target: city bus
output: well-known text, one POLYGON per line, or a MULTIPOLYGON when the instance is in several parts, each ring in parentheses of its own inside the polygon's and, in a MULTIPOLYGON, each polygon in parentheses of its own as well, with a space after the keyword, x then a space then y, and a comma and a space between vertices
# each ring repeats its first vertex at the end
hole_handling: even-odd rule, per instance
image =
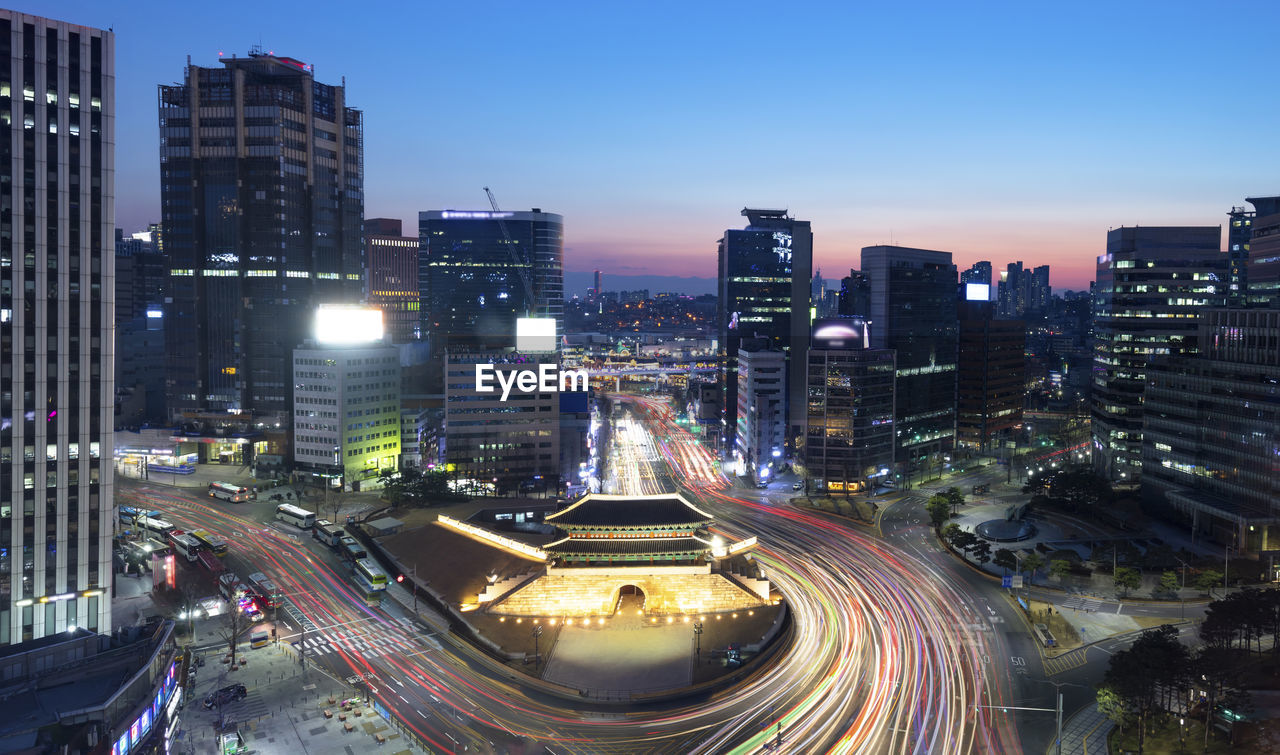
POLYGON ((196 530, 188 533, 193 537, 209 549, 216 557, 221 558, 226 556, 229 550, 227 542, 223 538, 203 530, 196 530))
POLYGON ((229 483, 216 481, 209 483, 208 489, 210 496, 218 499, 230 501, 234 503, 245 502, 251 499, 252 493, 249 488, 229 483))
POLYGON ((381 601, 382 594, 387 588, 388 575, 375 563, 369 558, 355 560, 354 576, 356 582, 363 590, 366 603, 372 605, 381 601))
POLYGON ((303 529, 309 529, 315 524, 316 516, 313 512, 308 511, 292 504, 282 504, 277 507, 276 519, 303 529))
POLYGON ((342 527, 325 520, 317 520, 315 526, 312 530, 313 537, 331 547, 335 547, 339 545, 341 540, 345 533, 342 527))
POLYGON ((176 529, 175 526, 167 521, 149 516, 140 516, 135 521, 135 525, 140 529, 163 540, 167 540, 169 534, 176 529))
POLYGON ((172 533, 170 533, 169 540, 172 545, 174 552, 186 559, 189 562, 194 562, 198 559, 199 551, 204 547, 201 542, 190 534, 182 533, 176 530, 172 533))
POLYGON ((353 560, 357 560, 366 558, 368 554, 362 546, 352 536, 343 536, 340 541, 342 546, 341 553, 347 558, 353 560))

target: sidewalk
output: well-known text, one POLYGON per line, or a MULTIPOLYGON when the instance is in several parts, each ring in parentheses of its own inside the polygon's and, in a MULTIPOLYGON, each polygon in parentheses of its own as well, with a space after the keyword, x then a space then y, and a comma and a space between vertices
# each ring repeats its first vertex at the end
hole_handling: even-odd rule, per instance
POLYGON ((237 651, 237 661, 243 656, 248 664, 231 672, 222 662, 227 647, 222 643, 196 653, 205 659, 181 714, 181 727, 174 743, 174 753, 215 753, 219 710, 206 710, 202 702, 210 693, 227 685, 244 684, 248 693, 246 699, 224 705, 227 732, 238 731, 246 746, 257 755, 347 755, 379 748, 375 735, 384 736, 387 755, 414 755, 425 752, 406 739, 397 728, 367 705, 355 705, 350 712, 342 715, 339 704, 329 704, 330 696, 338 702, 357 696, 351 688, 309 663, 304 670, 291 652, 277 645, 252 650, 246 645, 237 651), (333 717, 325 718, 324 711, 329 710, 333 717))
MULTIPOLYGON (((1063 723, 1061 752, 1065 755, 1103 755, 1107 753, 1107 737, 1115 724, 1098 710, 1096 703, 1091 703, 1063 723)), ((1057 755, 1056 742, 1051 741, 1046 750, 1047 755, 1057 755)))

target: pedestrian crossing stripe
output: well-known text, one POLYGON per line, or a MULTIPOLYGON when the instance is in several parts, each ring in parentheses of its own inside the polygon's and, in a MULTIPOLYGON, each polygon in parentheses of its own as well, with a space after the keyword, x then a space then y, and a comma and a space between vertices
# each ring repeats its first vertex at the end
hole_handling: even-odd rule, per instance
POLYGON ((1087 648, 1080 648, 1054 658, 1046 658, 1043 663, 1045 674, 1051 676, 1065 672, 1086 665, 1087 648))

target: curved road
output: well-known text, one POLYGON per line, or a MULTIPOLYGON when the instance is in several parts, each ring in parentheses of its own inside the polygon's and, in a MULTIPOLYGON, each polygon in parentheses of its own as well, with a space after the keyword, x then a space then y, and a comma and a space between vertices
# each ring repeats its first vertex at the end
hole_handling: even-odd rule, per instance
POLYGON ((178 491, 120 485, 120 502, 161 509, 181 527, 204 527, 233 541, 232 567, 240 574, 261 570, 277 582, 312 629, 306 637, 328 643, 321 662, 340 677, 363 676, 375 690, 374 696, 433 748, 443 752, 703 753, 777 751, 798 752, 1021 752, 1011 717, 980 706, 1010 704, 1008 676, 995 673, 992 661, 1008 657, 999 634, 980 632, 965 588, 929 563, 831 519, 730 494, 709 453, 674 422, 662 402, 621 397, 637 417, 624 434, 613 469, 646 493, 669 489, 674 476, 717 516, 726 537, 755 533, 761 540, 755 555, 785 596, 794 619, 794 646, 770 669, 744 681, 734 691, 672 708, 632 706, 625 713, 588 701, 569 701, 547 694, 523 677, 485 660, 469 646, 435 635, 389 601, 381 608, 368 608, 331 551, 285 524, 259 524, 239 515, 247 509, 178 491))

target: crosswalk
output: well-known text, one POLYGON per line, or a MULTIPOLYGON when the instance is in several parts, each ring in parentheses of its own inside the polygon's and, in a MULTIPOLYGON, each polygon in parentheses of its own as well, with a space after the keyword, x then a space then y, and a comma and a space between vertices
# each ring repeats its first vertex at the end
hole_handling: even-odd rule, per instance
POLYGON ((421 630, 413 620, 407 617, 401 617, 393 620, 403 628, 403 633, 390 631, 378 625, 365 624, 308 632, 293 643, 306 654, 321 656, 339 652, 366 657, 393 655, 405 655, 438 650, 441 646, 432 636, 420 634, 421 630))
POLYGON ((245 724, 268 715, 269 711, 264 695, 256 691, 252 691, 242 700, 224 704, 222 711, 227 722, 239 725, 245 724))
POLYGON ((1088 612, 1095 612, 1101 608, 1102 604, 1100 601, 1080 596, 1072 596, 1061 604, 1062 608, 1071 609, 1088 612))
POLYGON ((1078 648, 1055 658, 1045 658, 1043 664, 1046 676, 1051 676, 1080 667, 1086 664, 1087 648, 1078 648))

